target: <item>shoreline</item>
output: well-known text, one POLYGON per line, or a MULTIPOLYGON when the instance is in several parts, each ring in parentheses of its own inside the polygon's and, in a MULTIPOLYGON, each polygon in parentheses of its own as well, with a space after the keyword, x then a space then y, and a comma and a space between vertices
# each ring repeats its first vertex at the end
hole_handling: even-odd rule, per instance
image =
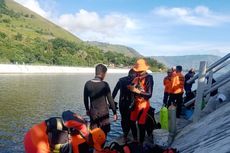
MULTIPOLYGON (((89 73, 95 73, 95 68, 93 67, 78 67, 60 66, 50 66, 32 65, 25 65, 7 64, 0 64, 0 74, 70 74, 89 73)), ((108 73, 128 73, 129 69, 113 68, 108 68, 107 74, 108 73)))

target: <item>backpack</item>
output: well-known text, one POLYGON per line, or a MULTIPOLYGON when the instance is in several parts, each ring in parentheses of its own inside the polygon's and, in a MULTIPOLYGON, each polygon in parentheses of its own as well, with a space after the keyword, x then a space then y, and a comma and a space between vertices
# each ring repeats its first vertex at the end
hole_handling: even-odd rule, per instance
POLYGON ((146 131, 149 137, 151 135, 154 129, 158 129, 161 128, 160 124, 156 122, 154 114, 155 114, 155 110, 154 108, 150 106, 150 108, 147 114, 147 117, 145 125, 146 131))
POLYGON ((176 150, 178 149, 172 148, 168 148, 164 150, 163 153, 178 153, 180 152, 176 150))
POLYGON ((128 145, 127 144, 121 145, 116 142, 113 142, 108 146, 103 149, 108 152, 104 152, 107 153, 131 153, 131 151, 128 145))
POLYGON ((53 117, 46 120, 45 120, 47 127, 46 133, 47 133, 49 143, 51 152, 60 151, 64 153, 69 151, 69 149, 68 149, 70 144, 69 143, 69 135, 68 128, 65 127, 63 123, 61 118, 59 117, 53 117), (57 148, 57 145, 61 145, 60 144, 66 147, 64 148, 57 148))
POLYGON ((156 145, 155 145, 152 147, 146 145, 142 146, 141 146, 134 142, 121 145, 116 142, 112 142, 109 146, 105 147, 102 153, 178 153, 180 152, 176 150, 178 149, 173 148, 169 148, 165 149, 160 146, 156 145))

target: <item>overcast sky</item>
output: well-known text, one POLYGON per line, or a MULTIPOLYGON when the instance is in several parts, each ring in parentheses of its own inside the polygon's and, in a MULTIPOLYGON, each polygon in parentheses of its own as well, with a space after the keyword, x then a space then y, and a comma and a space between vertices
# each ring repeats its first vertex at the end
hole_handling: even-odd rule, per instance
POLYGON ((14 0, 17 2, 46 18, 59 25, 77 36, 81 39, 87 41, 99 41, 108 43, 125 45, 133 48, 145 56, 172 55, 211 54, 222 56, 230 52, 230 1, 226 0, 141 0, 67 0, 14 0))

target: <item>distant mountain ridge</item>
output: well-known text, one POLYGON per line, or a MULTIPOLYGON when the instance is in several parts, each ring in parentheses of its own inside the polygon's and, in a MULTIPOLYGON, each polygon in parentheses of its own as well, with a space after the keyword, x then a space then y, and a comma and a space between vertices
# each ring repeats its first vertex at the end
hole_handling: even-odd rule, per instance
POLYGON ((100 42, 94 41, 87 41, 88 44, 94 46, 95 46, 101 49, 106 52, 110 51, 115 52, 121 53, 127 55, 125 56, 136 57, 141 57, 142 55, 134 49, 133 48, 122 45, 113 44, 100 42))
POLYGON ((207 61, 208 65, 212 64, 212 63, 221 58, 220 56, 210 55, 186 55, 184 56, 155 56, 151 57, 164 64, 169 68, 178 65, 182 65, 184 70, 187 70, 191 68, 195 68, 197 71, 199 68, 200 61, 207 61))

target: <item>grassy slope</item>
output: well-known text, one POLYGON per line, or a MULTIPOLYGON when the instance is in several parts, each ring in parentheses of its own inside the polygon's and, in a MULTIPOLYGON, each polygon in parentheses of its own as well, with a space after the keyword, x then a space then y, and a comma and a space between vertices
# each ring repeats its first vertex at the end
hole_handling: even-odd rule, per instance
MULTIPOLYGON (((11 0, 5 0, 6 4, 8 8, 13 10, 16 12, 21 12, 25 15, 28 14, 29 16, 33 15, 34 17, 32 18, 20 17, 19 20, 11 20, 11 27, 14 28, 10 31, 6 31, 6 27, 4 27, 0 26, 0 29, 9 34, 11 34, 11 32, 14 36, 18 30, 20 33, 27 36, 28 37, 32 38, 41 37, 44 39, 51 39, 55 37, 57 37, 72 41, 77 41, 77 42, 81 41, 81 40, 69 32, 56 25, 40 16, 26 8, 15 2, 11 0), (36 32, 36 31, 40 31, 42 29, 44 33, 48 33, 50 34, 41 35, 41 34, 36 32)), ((105 51, 109 51, 121 53, 131 57, 141 56, 138 52, 131 48, 125 46, 119 45, 114 45, 105 43, 95 42, 88 42, 89 44, 97 47, 105 51)))
MULTIPOLYGON (((15 2, 11 0, 5 0, 5 2, 8 8, 13 10, 16 12, 23 13, 24 16, 22 16, 16 20, 12 19, 10 23, 11 28, 7 28, 5 24, 0 24, 0 30, 12 36, 12 37, 16 35, 17 33, 18 32, 24 36, 28 37, 28 39, 33 39, 37 37, 48 40, 57 37, 65 39, 65 40, 74 41, 80 42, 81 40, 69 32, 65 30, 51 22, 42 17, 28 9, 15 2), (42 34, 35 31, 42 31, 47 34, 42 34), (29 17, 25 17, 28 13, 29 17), (35 17, 31 18, 31 16, 32 15, 35 17)), ((137 57, 141 56, 138 52, 133 49, 132 48, 120 45, 114 45, 106 43, 94 42, 86 42, 89 44, 97 47, 101 49, 106 52, 109 51, 121 53, 131 57, 137 57)))
POLYGON ((132 48, 121 45, 115 45, 107 43, 103 43, 94 41, 90 42, 86 42, 89 44, 97 47, 101 49, 106 52, 109 51, 121 53, 126 55, 127 56, 134 57, 138 57, 142 56, 142 55, 132 48))
POLYGON ((5 0, 5 2, 8 8, 14 10, 14 11, 19 13, 23 13, 24 16, 20 16, 17 20, 13 19, 12 18, 10 24, 11 28, 6 28, 5 26, 7 25, 0 24, 0 30, 5 32, 10 35, 14 35, 18 32, 19 32, 23 35, 28 36, 26 37, 33 38, 40 37, 44 39, 50 39, 56 37, 62 38, 71 41, 80 42, 81 40, 69 32, 56 25, 33 12, 26 8, 11 0, 5 0), (43 33, 43 34, 36 32, 37 31, 41 31, 42 29, 43 33), (25 17, 28 13, 29 17, 25 17))
MULTIPOLYGON (((125 46, 119 45, 114 45, 103 43, 97 42, 96 47, 93 47, 86 42, 81 40, 69 32, 56 25, 17 3, 11 0, 5 0, 0 0, 1 4, 5 1, 7 9, 0 9, 4 10, 0 15, 0 35, 1 39, 0 44, 0 63, 19 63, 42 64, 74 65, 79 65, 87 64, 90 66, 102 61, 105 62, 114 63, 117 65, 122 64, 127 64, 132 65, 135 61, 135 57, 139 57, 141 56, 138 52, 131 48, 125 46), (114 52, 115 54, 111 53, 107 55, 102 52, 101 50, 114 52), (59 41, 63 47, 58 46, 58 43, 56 38, 64 39, 59 41), (56 44, 52 44, 54 43, 49 39, 52 39, 56 41, 56 44), (73 49, 71 45, 75 46, 74 51, 70 49, 73 49), (70 43, 66 41, 72 41, 74 44, 70 43), (121 63, 117 63, 115 62, 121 61, 121 63), (123 54, 117 54, 117 52, 121 53, 123 54), (85 57, 81 58, 83 54, 85 57)), ((162 67, 159 62, 154 61, 151 66, 156 69, 162 67)))

